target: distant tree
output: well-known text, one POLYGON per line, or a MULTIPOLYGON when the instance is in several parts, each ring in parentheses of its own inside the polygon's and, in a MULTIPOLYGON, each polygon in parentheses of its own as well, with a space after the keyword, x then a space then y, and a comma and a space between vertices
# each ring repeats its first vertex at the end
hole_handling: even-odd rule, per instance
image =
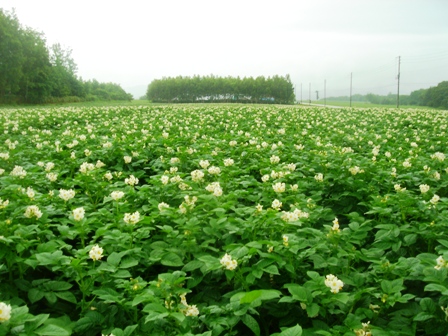
POLYGON ((16 94, 20 88, 20 80, 23 74, 22 69, 24 58, 21 39, 21 29, 20 24, 14 11, 9 13, 0 9, 0 99, 6 99, 6 96, 10 96, 16 94))
POLYGON ((20 81, 20 88, 19 93, 23 98, 25 102, 34 103, 43 103, 50 97, 52 88, 51 76, 52 68, 49 60, 49 56, 44 39, 43 34, 30 29, 25 29, 22 34, 22 51, 23 55, 22 74, 20 81))
POLYGON ((202 77, 198 76, 190 77, 171 77, 153 80, 148 86, 146 95, 147 99, 156 102, 179 102, 177 103, 201 101, 202 102, 242 102, 281 103, 288 104, 293 103, 295 99, 293 87, 289 75, 283 77, 279 76, 275 76, 271 78, 258 77, 255 79, 252 77, 239 78, 241 77, 218 77, 212 75, 202 77))
POLYGON ((439 83, 436 87, 432 87, 426 90, 423 100, 424 105, 439 108, 443 108, 448 109, 448 81, 444 81, 439 83))

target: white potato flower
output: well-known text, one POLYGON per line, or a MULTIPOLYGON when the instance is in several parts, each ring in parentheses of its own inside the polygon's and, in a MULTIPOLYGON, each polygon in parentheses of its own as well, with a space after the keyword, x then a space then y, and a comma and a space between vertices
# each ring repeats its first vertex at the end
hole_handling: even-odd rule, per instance
POLYGON ((39 206, 33 205, 31 205, 26 208, 24 216, 28 218, 36 217, 38 220, 42 215, 42 213, 38 207, 39 206))
POLYGON ((123 191, 113 191, 110 195, 110 196, 113 200, 117 201, 124 197, 124 195, 125 195, 123 191))
POLYGON ((281 193, 285 192, 285 187, 286 189, 285 183, 278 182, 273 185, 272 184, 273 191, 277 193, 281 193))
POLYGON ((276 199, 272 202, 271 207, 276 210, 280 210, 280 209, 282 206, 282 202, 277 199, 276 199))
POLYGON ((436 205, 440 199, 440 198, 439 196, 435 194, 431 199, 430 202, 431 203, 434 205, 436 205))
POLYGON ((56 181, 58 176, 57 174, 53 172, 50 172, 46 174, 46 177, 49 181, 54 182, 56 181))
POLYGON ((199 311, 196 305, 188 305, 188 307, 185 312, 185 315, 188 316, 197 316, 199 315, 199 311))
POLYGON ((16 165, 13 170, 12 170, 10 174, 11 176, 15 176, 20 178, 24 178, 27 174, 27 173, 23 168, 23 167, 16 165))
POLYGON ((204 174, 201 170, 195 170, 190 173, 192 177, 192 180, 196 182, 199 182, 203 180, 204 174))
POLYGON ((448 268, 448 264, 447 261, 444 260, 443 256, 440 256, 436 259, 437 265, 433 267, 437 270, 439 270, 443 268, 448 268))
POLYGON ((169 205, 167 203, 163 202, 162 202, 158 204, 158 208, 161 213, 164 209, 168 209, 169 207, 169 205))
POLYGON ((133 213, 125 213, 124 217, 124 221, 128 224, 136 224, 140 219, 140 213, 137 211, 133 213))
POLYGON ((84 219, 85 213, 85 211, 83 207, 78 207, 80 208, 77 208, 72 211, 74 220, 77 221, 82 221, 80 220, 84 219))
POLYGON ((425 184, 421 184, 419 187, 422 194, 423 194, 429 191, 430 187, 429 185, 425 184))
POLYGON ((226 253, 220 260, 221 265, 222 265, 228 270, 235 270, 238 264, 236 260, 232 259, 232 257, 228 254, 226 253))
POLYGON ((0 302, 0 323, 2 323, 9 320, 11 317, 11 312, 12 308, 11 305, 7 304, 3 302, 0 302))
POLYGON ((217 175, 220 174, 221 171, 219 167, 212 166, 208 168, 208 173, 213 175, 217 175))
POLYGON ((210 164, 208 160, 200 160, 199 165, 202 167, 200 168, 206 169, 208 168, 210 164))
POLYGON ((103 257, 103 248, 99 247, 98 243, 97 245, 94 245, 89 252, 89 257, 94 260, 94 261, 99 260, 103 257))
POLYGON ((279 163, 280 162, 280 158, 278 156, 274 155, 273 154, 270 158, 270 162, 273 164, 279 163))
POLYGON ((130 175, 130 177, 125 179, 125 183, 131 186, 133 186, 137 184, 138 184, 139 181, 140 180, 133 175, 130 175))
POLYGON ((75 197, 75 191, 71 189, 67 190, 61 189, 59 191, 59 197, 65 201, 67 201, 75 197))
POLYGON ((234 164, 234 160, 230 158, 226 158, 228 159, 224 159, 224 165, 227 166, 232 166, 234 164))
POLYGON ((336 232, 340 232, 338 219, 336 216, 335 218, 332 223, 333 223, 333 225, 331 229, 332 231, 336 232))
POLYGON ((165 175, 161 176, 161 181, 163 185, 166 185, 169 181, 169 177, 165 175))
POLYGON ((335 276, 331 274, 329 274, 328 276, 327 274, 325 281, 325 285, 330 288, 331 292, 336 294, 337 293, 343 288, 344 284, 344 283, 335 276))
POLYGON ((105 174, 104 173, 104 178, 108 180, 108 181, 112 180, 113 176, 112 173, 108 172, 105 174))

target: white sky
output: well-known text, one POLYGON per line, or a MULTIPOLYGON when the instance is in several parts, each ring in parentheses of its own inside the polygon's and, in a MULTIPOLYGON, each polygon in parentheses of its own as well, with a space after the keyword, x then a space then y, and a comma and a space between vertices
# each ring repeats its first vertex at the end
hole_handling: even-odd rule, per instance
POLYGON ((106 0, 0 0, 0 8, 7 10, 14 8, 21 23, 45 34, 48 44, 59 43, 73 50, 72 55, 78 66, 78 75, 86 80, 94 78, 102 82, 118 83, 137 98, 145 93, 147 85, 154 79, 169 76, 215 75, 220 76, 266 76, 290 74, 300 100, 301 85, 303 100, 308 99, 311 82, 311 99, 315 99, 315 91, 319 90, 320 97, 324 96, 324 80, 326 80, 326 96, 349 95, 351 71, 353 75, 353 94, 373 92, 378 94, 397 93, 398 56, 401 56, 401 76, 400 93, 407 94, 416 89, 434 86, 448 77, 448 0, 278 0, 274 1, 224 0, 120 1, 106 0))

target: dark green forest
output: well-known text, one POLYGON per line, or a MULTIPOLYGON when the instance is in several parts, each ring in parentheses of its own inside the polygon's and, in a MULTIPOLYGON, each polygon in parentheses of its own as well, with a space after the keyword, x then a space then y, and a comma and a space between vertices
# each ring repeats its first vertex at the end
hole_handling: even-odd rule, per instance
POLYGON ((218 77, 211 75, 210 76, 178 77, 171 77, 154 80, 149 84, 147 91, 147 98, 154 102, 184 103, 203 102, 224 102, 257 103, 293 104, 295 100, 294 89, 289 75, 268 77, 260 76, 256 78, 250 77, 241 78, 237 77, 218 77))
MULTIPOLYGON (((408 95, 400 95, 399 100, 399 105, 406 105, 427 106, 437 108, 448 109, 448 81, 442 81, 437 86, 426 89, 420 89, 412 92, 408 95)), ((371 93, 365 94, 367 95, 355 94, 351 97, 351 101, 366 102, 374 104, 391 105, 397 105, 397 95, 390 93, 387 95, 379 95, 371 93)), ((329 101, 350 101, 350 96, 340 96, 338 97, 330 97, 325 99, 329 101)))
POLYGON ((101 83, 94 79, 85 81, 77 76, 77 66, 71 55, 72 51, 57 44, 47 47, 44 34, 27 27, 22 26, 14 12, 7 12, 0 8, 0 103, 10 104, 15 103, 54 103, 101 100, 132 100, 132 96, 124 91, 120 85, 112 83, 101 83))

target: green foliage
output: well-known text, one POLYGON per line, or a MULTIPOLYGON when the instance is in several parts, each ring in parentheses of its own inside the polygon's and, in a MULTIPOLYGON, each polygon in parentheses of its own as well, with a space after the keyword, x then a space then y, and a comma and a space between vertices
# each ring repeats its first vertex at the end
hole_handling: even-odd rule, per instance
POLYGON ((0 335, 201 335, 208 336, 231 335, 350 335, 370 332, 374 335, 447 335, 448 297, 448 168, 446 164, 447 118, 446 111, 420 110, 299 108, 290 106, 223 105, 201 104, 186 105, 0 109, 0 317, 0 335))
POLYGON ((170 77, 161 79, 154 80, 148 85, 147 94, 147 98, 155 102, 185 103, 200 102, 225 102, 236 103, 240 102, 245 103, 259 103, 268 104, 272 103, 283 104, 292 104, 295 100, 294 91, 289 74, 284 77, 276 76, 265 78, 263 75, 256 78, 249 77, 245 78, 224 77, 216 77, 212 75, 203 77, 198 76, 190 77, 185 77, 179 76, 174 78, 170 77))
MULTIPOLYGON (((411 92, 410 95, 400 95, 400 106, 407 105, 412 105, 432 107, 437 108, 448 109, 448 81, 444 81, 439 83, 436 87, 432 87, 428 89, 422 89, 411 92)), ((368 102, 372 104, 389 105, 397 105, 397 95, 390 93, 386 96, 376 95, 378 94, 369 93, 365 95, 356 94, 352 96, 352 101, 363 102, 368 102)), ((349 101, 349 97, 345 96, 333 97, 325 98, 329 101, 349 101)))
POLYGON ((0 9, 0 103, 58 103, 91 100, 132 100, 132 96, 124 91, 118 84, 110 83, 99 83, 95 80, 86 82, 76 76, 77 66, 71 55, 72 51, 64 48, 59 44, 55 44, 48 50, 44 35, 32 29, 22 27, 14 12, 9 13, 0 9), (96 86, 92 89, 92 82, 96 86))

